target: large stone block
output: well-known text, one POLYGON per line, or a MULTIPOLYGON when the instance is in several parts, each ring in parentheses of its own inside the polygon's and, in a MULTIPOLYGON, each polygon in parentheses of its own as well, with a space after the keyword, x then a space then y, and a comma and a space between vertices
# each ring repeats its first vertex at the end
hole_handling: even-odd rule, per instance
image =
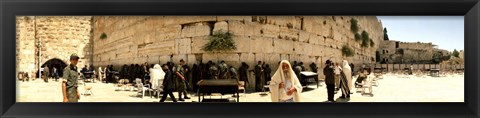
POLYGON ((216 22, 214 25, 214 27, 213 32, 224 31, 224 32, 229 31, 228 24, 228 23, 224 21, 219 21, 221 22, 216 22))
POLYGON ((280 27, 276 25, 266 24, 267 25, 262 25, 261 33, 262 33, 264 37, 278 38, 280 35, 280 27))
POLYGON ((251 52, 256 53, 272 53, 273 51, 273 40, 272 38, 262 37, 251 37, 250 40, 251 52))
POLYGON ((183 38, 181 39, 175 39, 175 54, 190 54, 192 49, 191 43, 191 41, 192 43, 191 38, 183 38))
POLYGON ((285 54, 289 54, 294 53, 293 49, 294 47, 293 43, 290 41, 278 39, 274 40, 273 39, 274 45, 273 44, 274 49, 273 51, 274 53, 285 54))
POLYGON ((228 31, 234 35, 239 36, 244 36, 245 34, 245 24, 243 22, 239 21, 230 21, 228 22, 228 26, 229 30, 228 31))
POLYGON ((252 48, 253 50, 254 45, 251 45, 251 42, 253 42, 251 39, 245 36, 234 36, 233 38, 235 42, 237 49, 233 52, 246 53, 251 52, 252 48))
POLYGON ((210 30, 211 32, 210 26, 202 23, 197 23, 193 25, 185 25, 182 30, 181 37, 186 38, 184 37, 188 37, 205 36, 210 35, 210 30))
POLYGON ((252 36, 257 37, 261 36, 262 24, 261 24, 258 22, 244 22, 245 24, 245 36, 252 36))
POLYGON ((298 31, 300 30, 290 29, 287 27, 280 26, 280 37, 282 37, 282 39, 297 41, 299 40, 299 33, 298 31))
MULTIPOLYGON (((157 39, 156 41, 173 40, 173 39, 180 38, 182 31, 182 26, 180 25, 171 25, 169 26, 168 26, 160 28, 157 29, 156 38, 157 39)), ((126 34, 127 36, 131 33, 127 32, 126 32, 128 34, 126 34)))
POLYGON ((203 53, 206 52, 202 50, 202 47, 206 44, 208 43, 207 36, 202 36, 200 37, 194 37, 192 38, 191 51, 192 49, 191 53, 203 53))
POLYGON ((252 20, 252 16, 216 16, 217 20, 218 21, 247 21, 251 22, 252 20))
POLYGON ((299 41, 302 42, 309 42, 310 43, 309 39, 311 34, 307 32, 300 30, 298 31, 299 35, 298 38, 299 36, 299 41))

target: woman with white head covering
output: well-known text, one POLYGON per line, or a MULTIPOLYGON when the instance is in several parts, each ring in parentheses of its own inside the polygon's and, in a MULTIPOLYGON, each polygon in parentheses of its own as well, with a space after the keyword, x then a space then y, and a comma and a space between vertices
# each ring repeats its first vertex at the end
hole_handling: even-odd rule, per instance
POLYGON ((272 102, 300 102, 300 95, 302 91, 302 86, 299 81, 297 77, 291 67, 290 63, 286 60, 282 60, 279 66, 279 67, 273 76, 270 82, 269 88, 271 92, 271 98, 272 102))
POLYGON ((165 72, 164 72, 159 64, 155 64, 154 67, 149 70, 150 72, 150 83, 152 84, 152 88, 157 88, 157 86, 162 85, 162 83, 158 83, 158 80, 163 80, 165 75, 165 72))

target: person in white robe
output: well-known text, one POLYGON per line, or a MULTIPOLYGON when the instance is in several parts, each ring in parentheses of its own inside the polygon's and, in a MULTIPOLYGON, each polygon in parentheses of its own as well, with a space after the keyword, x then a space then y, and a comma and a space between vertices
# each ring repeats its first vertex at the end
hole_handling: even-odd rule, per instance
POLYGON ((152 84, 152 88, 157 88, 157 86, 161 86, 163 84, 158 82, 160 81, 157 80, 163 80, 165 75, 165 72, 164 72, 159 64, 155 64, 153 68, 149 69, 151 78, 150 79, 150 83, 152 84))
POLYGON ((270 82, 269 89, 271 92, 271 101, 274 102, 300 102, 300 98, 302 90, 302 85, 301 85, 290 64, 287 60, 282 60, 277 70, 273 76, 272 77, 270 82))
POLYGON ((343 60, 343 65, 342 69, 343 67, 343 72, 346 76, 349 89, 350 90, 352 90, 353 83, 352 82, 352 73, 351 68, 347 60, 343 60))

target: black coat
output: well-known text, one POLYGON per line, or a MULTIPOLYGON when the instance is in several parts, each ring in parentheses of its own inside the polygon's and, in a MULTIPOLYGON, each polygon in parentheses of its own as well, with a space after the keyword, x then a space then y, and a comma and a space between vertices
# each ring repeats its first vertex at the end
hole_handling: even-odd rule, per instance
POLYGON ((334 73, 333 68, 331 68, 328 66, 326 66, 323 71, 323 72, 325 76, 325 83, 328 84, 335 84, 334 73))
POLYGON ((169 70, 168 69, 165 73, 165 76, 163 81, 164 91, 174 91, 175 89, 175 80, 173 78, 173 73, 169 70))

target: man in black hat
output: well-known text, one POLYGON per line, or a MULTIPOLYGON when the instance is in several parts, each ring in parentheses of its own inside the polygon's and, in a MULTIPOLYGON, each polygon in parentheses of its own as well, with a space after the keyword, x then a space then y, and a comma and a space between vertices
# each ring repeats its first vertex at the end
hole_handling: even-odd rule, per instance
POLYGON ((63 76, 62 88, 63 96, 63 102, 78 102, 79 98, 80 100, 80 95, 78 91, 78 85, 77 81, 79 74, 77 70, 77 66, 78 60, 79 59, 78 55, 74 53, 70 57, 70 61, 71 63, 64 69, 63 76))
POLYGON ((327 87, 328 101, 331 102, 335 102, 334 99, 335 80, 334 75, 334 67, 329 59, 328 61, 327 59, 325 67, 323 70, 323 72, 325 76, 325 82, 327 87))

